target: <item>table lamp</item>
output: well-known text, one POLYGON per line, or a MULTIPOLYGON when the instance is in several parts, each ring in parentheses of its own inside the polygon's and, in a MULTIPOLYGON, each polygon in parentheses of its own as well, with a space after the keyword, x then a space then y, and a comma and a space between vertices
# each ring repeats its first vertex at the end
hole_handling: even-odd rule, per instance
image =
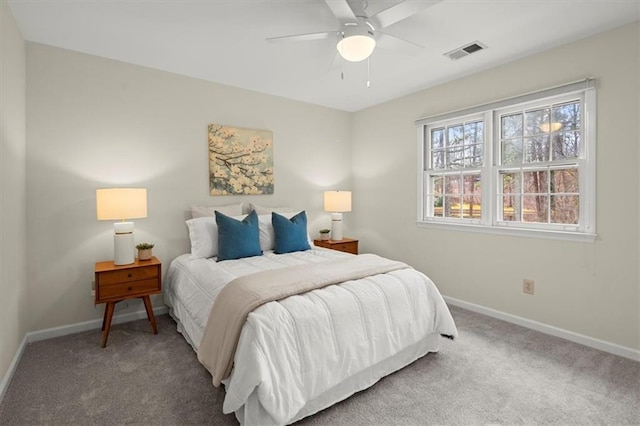
POLYGON ((343 240, 342 227, 342 212, 351 212, 351 191, 324 191, 324 211, 331 212, 331 240, 343 240))
POLYGON ((134 236, 134 223, 126 220, 147 217, 147 197, 146 188, 105 188, 107 189, 96 189, 96 198, 97 220, 122 220, 119 222, 114 223, 114 265, 125 265, 135 263, 134 236))

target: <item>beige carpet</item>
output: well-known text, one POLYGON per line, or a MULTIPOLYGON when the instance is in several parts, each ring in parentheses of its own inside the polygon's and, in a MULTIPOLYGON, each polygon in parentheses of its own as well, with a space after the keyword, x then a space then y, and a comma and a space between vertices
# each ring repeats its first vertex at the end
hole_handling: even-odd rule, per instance
MULTIPOLYGON (((459 340, 452 342, 443 339, 441 352, 429 354, 406 368, 382 380, 373 387, 298 423, 302 425, 491 425, 547 424, 570 425, 606 425, 640 424, 640 363, 605 353, 458 308, 451 309, 460 331, 459 340)), ((158 317, 159 335, 153 336, 146 320, 116 325, 112 328, 107 349, 100 349, 100 331, 92 331, 29 344, 0 408, 0 425, 100 425, 104 424, 171 425, 237 424, 235 417, 221 413, 224 390, 212 387, 209 375, 198 362, 191 348, 176 331, 175 323, 167 315, 158 317)))

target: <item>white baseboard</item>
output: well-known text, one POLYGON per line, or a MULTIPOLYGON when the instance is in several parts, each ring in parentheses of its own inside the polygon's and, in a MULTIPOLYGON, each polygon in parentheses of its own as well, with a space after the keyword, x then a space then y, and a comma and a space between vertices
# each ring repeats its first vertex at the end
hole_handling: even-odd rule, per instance
POLYGON ((22 340, 18 348, 6 373, 2 379, 0 383, 0 403, 3 401, 4 397, 22 356, 27 343, 27 336, 25 335, 22 340))
POLYGON ((442 296, 448 304, 466 309, 475 312, 528 328, 550 335, 562 338, 579 344, 637 361, 640 361, 640 350, 638 350, 620 345, 573 332, 549 325, 475 304, 446 296, 442 296))
MULTIPOLYGON (((52 328, 27 333, 27 343, 48 339, 95 329, 102 327, 102 319, 95 319, 89 321, 52 328)), ((123 323, 145 318, 147 317, 146 311, 144 309, 133 312, 114 316, 111 324, 116 324, 123 323)), ((168 313, 168 307, 165 305, 153 308, 154 315, 162 315, 168 313)))
MULTIPOLYGON (((102 319, 96 319, 94 320, 31 332, 26 333, 21 342, 5 375, 0 383, 0 403, 1 403, 17 368, 26 346, 29 343, 48 339, 100 328, 102 327, 102 319)), ((135 312, 118 315, 113 316, 112 324, 116 324, 123 323, 145 318, 147 318, 146 310, 140 310, 135 312)), ((170 311, 166 305, 153 308, 154 315, 161 315, 166 314, 170 311)))

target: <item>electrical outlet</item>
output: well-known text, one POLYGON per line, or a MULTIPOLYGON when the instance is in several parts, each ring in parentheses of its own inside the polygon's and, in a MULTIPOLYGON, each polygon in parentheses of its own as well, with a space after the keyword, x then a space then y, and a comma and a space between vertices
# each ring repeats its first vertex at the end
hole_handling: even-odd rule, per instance
POLYGON ((116 304, 115 307, 114 311, 119 311, 128 308, 129 306, 128 302, 124 301, 126 302, 121 302, 116 304))
POLYGON ((91 290, 91 296, 94 297, 95 297, 95 290, 91 290))
POLYGON ((526 279, 524 279, 523 282, 523 292, 527 294, 533 295, 534 293, 534 288, 535 284, 534 280, 526 279))

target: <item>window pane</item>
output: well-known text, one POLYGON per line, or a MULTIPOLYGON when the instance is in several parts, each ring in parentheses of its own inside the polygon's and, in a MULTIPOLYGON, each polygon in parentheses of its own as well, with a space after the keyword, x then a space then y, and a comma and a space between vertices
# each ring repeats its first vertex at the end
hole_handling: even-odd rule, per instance
POLYGON ((460 209, 461 211, 461 201, 460 196, 452 196, 446 195, 444 198, 444 203, 445 217, 453 217, 460 218, 461 216, 460 209))
POLYGON ((549 173, 551 173, 551 193, 578 193, 578 172, 577 168, 573 169, 553 170, 549 173))
POLYGON ((424 157, 423 160, 423 170, 427 170, 428 168, 432 166, 432 161, 429 159, 430 151, 426 145, 426 141, 425 144, 423 152, 424 157))
POLYGON ((501 139, 520 137, 522 136, 523 124, 523 115, 519 113, 515 114, 501 117, 501 139))
POLYGON ((520 196, 503 196, 503 211, 501 220, 506 221, 520 221, 520 196))
POLYGON ((505 194, 516 194, 520 193, 520 173, 501 173, 502 183, 502 192, 505 194))
POLYGON ((575 130, 581 127, 580 102, 573 102, 570 103, 552 106, 552 117, 551 119, 552 123, 556 123, 560 124, 560 129, 567 131, 568 130, 575 130))
POLYGON ((536 137, 525 138, 525 145, 524 162, 527 163, 547 161, 549 160, 549 135, 541 135, 536 137))
POLYGON ((537 194, 547 193, 547 189, 548 171, 536 171, 532 172, 523 172, 523 193, 539 193, 537 194))
POLYGON ((502 142, 502 164, 521 164, 523 159, 522 139, 513 139, 511 140, 507 140, 502 142))
POLYGON ((465 145, 476 144, 483 142, 483 122, 481 121, 474 122, 465 124, 464 129, 464 133, 465 145))
POLYGON ((483 152, 483 144, 473 144, 475 145, 465 146, 465 167, 481 166, 483 161, 482 162, 483 152))
POLYGON ((443 193, 443 180, 442 176, 431 176, 433 194, 438 195, 442 195, 443 193))
POLYGON ((445 175, 445 194, 460 194, 461 190, 460 175, 445 175))
POLYGON ((579 156, 580 148, 580 132, 573 132, 563 132, 553 135, 553 150, 554 160, 570 158, 576 158, 579 156))
POLYGON ((473 195, 480 194, 480 174, 465 174, 463 177, 464 186, 463 184, 463 191, 465 195, 473 195))
POLYGON ((433 216, 436 217, 443 217, 443 197, 441 196, 434 196, 433 198, 434 202, 433 211, 433 216))
POLYGON ((549 123, 550 117, 550 113, 549 108, 543 108, 537 110, 529 111, 525 112, 525 136, 530 135, 537 135, 543 133, 548 133, 550 125, 549 123))
POLYGON ((432 151, 432 162, 431 167, 434 169, 444 169, 445 167, 445 152, 442 150, 434 150, 436 151, 432 151))
POLYGON ((463 144, 463 138, 464 134, 462 125, 453 126, 448 128, 448 132, 447 145, 449 147, 458 146, 463 144))
POLYGON ((479 202, 479 196, 463 196, 463 207, 462 212, 463 218, 473 218, 478 219, 481 215, 481 206, 479 202))
POLYGON ((523 221, 526 222, 548 223, 548 198, 546 195, 542 196, 533 196, 525 195, 522 197, 523 203, 523 221))
POLYGON ((433 205, 434 211, 433 215, 437 217, 443 217, 443 180, 441 176, 432 176, 431 180, 433 195, 433 205))
POLYGON ((465 196, 463 198, 463 217, 468 218, 480 218, 481 214, 481 178, 480 174, 467 174, 463 176, 463 191, 465 196))
POLYGON ((579 197, 576 195, 551 195, 551 223, 576 224, 578 223, 579 215, 579 197))
POLYGON ((433 149, 444 148, 444 131, 443 127, 438 129, 433 129, 431 132, 431 148, 433 149))
POLYGON ((464 149, 463 145, 458 147, 451 147, 447 149, 446 156, 447 168, 450 169, 462 168, 464 164, 463 159, 464 149))

